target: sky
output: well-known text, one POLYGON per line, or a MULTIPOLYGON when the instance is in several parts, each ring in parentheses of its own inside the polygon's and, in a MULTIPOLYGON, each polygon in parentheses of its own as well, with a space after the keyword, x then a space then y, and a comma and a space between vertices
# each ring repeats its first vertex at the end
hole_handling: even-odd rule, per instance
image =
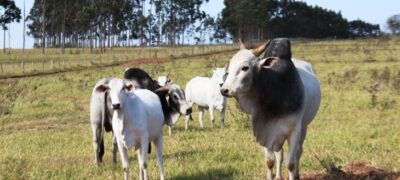
MULTIPOLYGON (((386 22, 387 18, 395 14, 400 14, 400 0, 382 0, 378 1, 374 0, 300 0, 310 5, 315 5, 338 12, 340 11, 344 17, 348 20, 355 20, 359 19, 375 24, 379 24, 382 30, 387 31, 386 22)), ((11 48, 22 48, 23 30, 23 25, 22 21, 19 23, 12 23, 10 29, 10 42, 11 48)), ((212 16, 216 17, 218 13, 220 13, 224 7, 223 0, 211 0, 206 4, 201 8, 212 16)), ((26 48, 32 48, 34 42, 32 37, 26 36, 26 48)), ((26 10, 26 14, 28 14, 30 9, 33 5, 34 0, 25 0, 26 10)), ((15 0, 17 6, 23 11, 24 0, 15 0)), ((3 48, 3 32, 4 31, 0 30, 0 48, 3 48)), ((6 47, 9 47, 8 32, 6 34, 6 47)), ((27 32, 29 30, 26 28, 27 32)))

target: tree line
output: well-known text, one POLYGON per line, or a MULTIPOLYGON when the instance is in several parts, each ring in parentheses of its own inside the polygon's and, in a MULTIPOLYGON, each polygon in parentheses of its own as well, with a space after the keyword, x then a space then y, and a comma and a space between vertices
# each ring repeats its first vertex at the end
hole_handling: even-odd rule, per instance
MULTIPOLYGON (((308 38, 344 38, 375 37, 381 34, 379 25, 370 23, 360 20, 349 21, 342 16, 340 12, 331 11, 317 6, 310 6, 305 3, 288 0, 224 0, 225 7, 217 17, 212 17, 200 8, 210 0, 35 0, 33 6, 24 22, 28 23, 28 34, 35 39, 34 47, 48 48, 61 48, 63 52, 65 47, 85 48, 83 47, 98 48, 102 51, 109 47, 133 46, 172 45, 170 46, 188 44, 193 42, 203 44, 207 42, 211 43, 215 42, 219 43, 242 38, 247 41, 259 41, 275 37, 308 38)), ((21 20, 21 10, 15 6, 14 0, 2 0, 0 4, 0 25, 4 31, 4 36, 8 23, 21 20)), ((400 33, 400 16, 396 15, 389 18, 387 22, 390 30, 395 34, 400 33)))
POLYGON ((206 25, 212 18, 199 8, 209 0, 95 0, 35 0, 34 4, 28 16, 28 22, 29 34, 34 37, 36 46, 47 47, 98 47, 102 49, 107 47, 124 46, 132 46, 134 39, 140 45, 178 45, 188 43, 187 39, 192 38, 198 34, 193 32, 206 32, 208 27, 206 25), (201 24, 196 27, 196 23, 201 24))
POLYGON ((349 21, 344 18, 340 12, 336 12, 316 6, 312 6, 308 5, 304 2, 298 2, 287 0, 235 0, 224 0, 225 7, 222 12, 222 27, 226 29, 236 39, 240 37, 244 39, 252 40, 256 41, 273 37, 281 36, 299 38, 346 38, 369 37, 374 37, 380 35, 380 28, 378 24, 371 24, 361 20, 349 21))

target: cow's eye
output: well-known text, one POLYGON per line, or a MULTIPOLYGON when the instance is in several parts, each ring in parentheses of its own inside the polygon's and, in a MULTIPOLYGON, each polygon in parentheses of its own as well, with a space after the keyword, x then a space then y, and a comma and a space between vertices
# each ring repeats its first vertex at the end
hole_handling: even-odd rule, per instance
POLYGON ((173 97, 174 99, 178 99, 178 96, 174 94, 173 97))
POLYGON ((247 71, 249 68, 249 66, 243 66, 241 70, 243 71, 247 71))

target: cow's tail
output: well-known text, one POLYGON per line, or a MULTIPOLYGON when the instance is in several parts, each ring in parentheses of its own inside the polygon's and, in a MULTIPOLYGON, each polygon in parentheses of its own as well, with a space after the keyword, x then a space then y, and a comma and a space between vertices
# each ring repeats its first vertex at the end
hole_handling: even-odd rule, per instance
POLYGON ((105 128, 106 114, 107 108, 106 110, 107 106, 107 94, 105 91, 104 96, 104 100, 102 109, 101 124, 100 147, 99 154, 101 158, 103 156, 105 151, 104 148, 104 133, 106 129, 105 128))

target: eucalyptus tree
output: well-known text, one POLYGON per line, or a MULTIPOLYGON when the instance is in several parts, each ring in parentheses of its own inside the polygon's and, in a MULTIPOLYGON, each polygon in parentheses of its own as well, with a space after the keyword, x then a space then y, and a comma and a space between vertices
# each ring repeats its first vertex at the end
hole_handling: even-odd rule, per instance
POLYGON ((4 33, 3 53, 7 52, 5 50, 6 45, 5 44, 6 40, 5 36, 7 29, 8 31, 7 25, 15 21, 18 22, 20 21, 21 17, 21 10, 16 6, 14 1, 12 0, 1 0, 0 3, 0 25, 3 29, 4 33))

